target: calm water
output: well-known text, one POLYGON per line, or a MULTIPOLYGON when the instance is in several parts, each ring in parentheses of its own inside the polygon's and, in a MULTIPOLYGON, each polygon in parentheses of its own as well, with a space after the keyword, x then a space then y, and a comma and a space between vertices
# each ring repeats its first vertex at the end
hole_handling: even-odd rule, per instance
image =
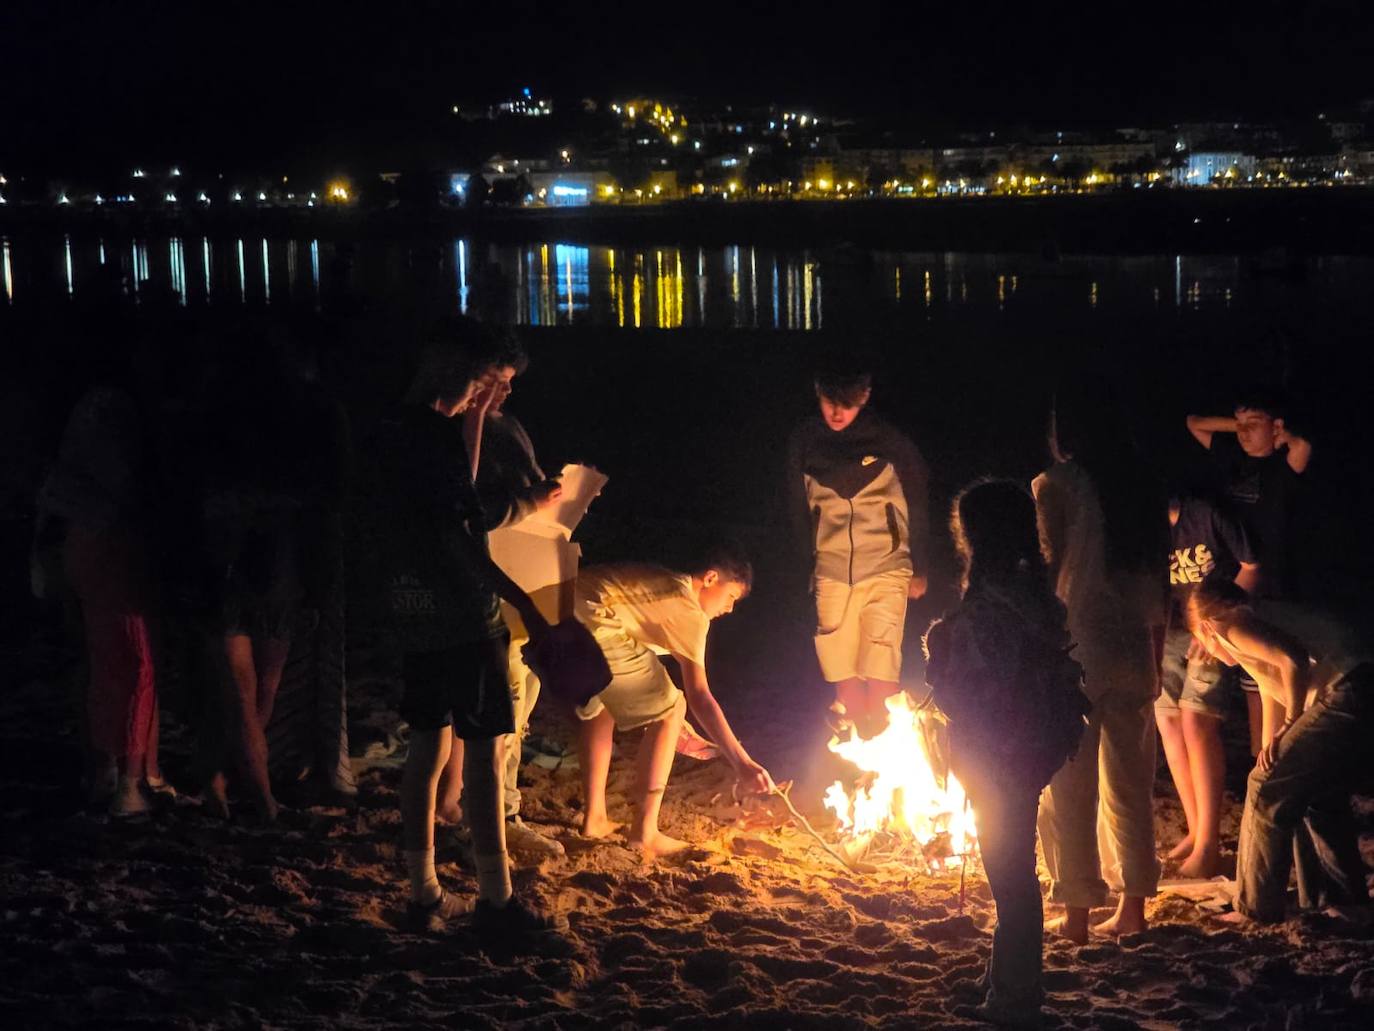
POLYGON ((338 291, 419 296, 431 308, 465 313, 475 310, 518 325, 797 330, 844 329, 854 314, 877 304, 914 318, 948 310, 999 311, 1025 305, 1072 310, 1246 310, 1270 306, 1277 290, 1361 303, 1374 282, 1374 259, 1326 257, 1296 261, 1231 256, 1043 257, 1039 255, 780 250, 743 245, 720 247, 606 247, 564 243, 496 244, 464 239, 417 246, 394 242, 343 244, 311 239, 235 238, 98 239, 65 237, 39 241, 0 239, 0 270, 5 304, 50 303, 104 289, 119 290, 141 301, 152 291, 172 294, 186 306, 311 304, 324 308, 338 291))

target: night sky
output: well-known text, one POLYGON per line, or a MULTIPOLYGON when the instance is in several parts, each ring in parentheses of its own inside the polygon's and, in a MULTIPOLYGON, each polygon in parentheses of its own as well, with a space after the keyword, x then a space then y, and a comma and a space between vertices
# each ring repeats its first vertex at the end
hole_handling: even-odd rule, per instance
POLYGON ((1239 3, 1022 3, 784 4, 523 3, 513 0, 477 5, 437 0, 195 3, 160 0, 7 0, 0 8, 0 162, 34 168, 163 159, 241 165, 268 159, 290 161, 308 153, 344 160, 362 151, 382 154, 454 128, 443 120, 452 102, 496 99, 524 84, 561 99, 660 92, 749 101, 773 99, 810 110, 873 113, 932 130, 1030 123, 1045 127, 1144 125, 1207 117, 1272 119, 1341 109, 1374 92, 1374 13, 1360 0, 1239 3))

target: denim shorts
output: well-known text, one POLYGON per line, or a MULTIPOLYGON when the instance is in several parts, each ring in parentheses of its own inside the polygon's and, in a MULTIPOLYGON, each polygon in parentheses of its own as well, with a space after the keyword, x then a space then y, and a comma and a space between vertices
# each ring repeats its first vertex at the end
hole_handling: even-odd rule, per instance
POLYGON ((1156 711, 1171 712, 1184 710, 1224 719, 1227 708, 1228 683, 1218 662, 1210 657, 1188 658, 1188 650, 1193 638, 1187 630, 1174 627, 1166 636, 1161 676, 1161 692, 1155 704, 1156 711))

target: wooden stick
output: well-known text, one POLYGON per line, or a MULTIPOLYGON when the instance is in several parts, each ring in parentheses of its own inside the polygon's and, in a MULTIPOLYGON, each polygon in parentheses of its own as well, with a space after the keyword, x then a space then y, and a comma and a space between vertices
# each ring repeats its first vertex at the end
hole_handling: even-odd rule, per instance
POLYGON ((861 872, 853 864, 821 837, 808 821, 794 806, 786 792, 775 786, 772 792, 784 801, 786 807, 797 824, 817 841, 828 854, 852 872, 861 872))

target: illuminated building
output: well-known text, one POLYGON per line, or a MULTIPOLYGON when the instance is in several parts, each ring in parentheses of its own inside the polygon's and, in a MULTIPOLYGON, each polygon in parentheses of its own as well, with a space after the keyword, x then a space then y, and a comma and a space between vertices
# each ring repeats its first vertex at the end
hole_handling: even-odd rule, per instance
POLYGON ((492 117, 503 114, 527 117, 538 117, 551 115, 553 111, 553 105, 551 100, 544 98, 536 98, 529 87, 525 87, 516 97, 500 102, 492 108, 492 117))
POLYGON ((1226 178, 1246 180, 1254 175, 1257 161, 1254 156, 1236 152, 1197 151, 1189 154, 1184 167, 1174 169, 1175 182, 1188 186, 1202 186, 1226 178))

